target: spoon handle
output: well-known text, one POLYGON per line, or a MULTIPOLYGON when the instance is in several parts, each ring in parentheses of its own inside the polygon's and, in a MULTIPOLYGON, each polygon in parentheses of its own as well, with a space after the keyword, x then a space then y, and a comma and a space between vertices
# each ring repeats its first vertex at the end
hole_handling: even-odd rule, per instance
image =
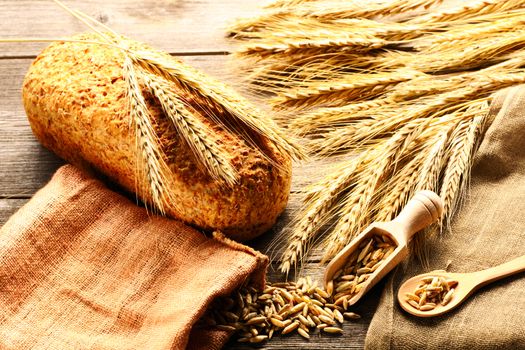
POLYGON ((485 285, 493 282, 500 279, 517 273, 525 271, 525 254, 515 259, 494 267, 484 270, 476 272, 477 276, 476 276, 481 285, 485 285))
POLYGON ((392 222, 394 224, 399 227, 403 234, 403 236, 398 238, 402 238, 406 244, 412 235, 436 221, 441 215, 443 211, 443 204, 441 198, 435 193, 431 191, 425 190, 416 193, 414 197, 410 200, 401 212, 392 222))

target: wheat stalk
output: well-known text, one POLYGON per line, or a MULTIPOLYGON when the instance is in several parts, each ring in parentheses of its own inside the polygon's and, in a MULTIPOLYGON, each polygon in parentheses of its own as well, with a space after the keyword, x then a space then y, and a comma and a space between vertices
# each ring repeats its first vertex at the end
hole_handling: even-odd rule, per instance
POLYGON ((220 141, 214 135, 214 130, 204 124, 195 115, 199 113, 176 94, 171 86, 163 79, 151 74, 145 73, 142 77, 146 85, 154 96, 157 98, 165 114, 175 127, 179 135, 191 149, 197 160, 211 176, 214 180, 226 183, 227 185, 232 186, 238 182, 238 173, 231 163, 229 154, 220 145, 220 141))

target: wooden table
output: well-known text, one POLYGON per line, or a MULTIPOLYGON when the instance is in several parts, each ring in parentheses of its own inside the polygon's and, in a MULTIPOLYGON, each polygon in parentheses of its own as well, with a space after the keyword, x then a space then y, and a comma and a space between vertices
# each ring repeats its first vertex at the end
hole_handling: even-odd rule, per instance
MULTIPOLYGON (((254 15, 265 2, 250 0, 108 0, 64 1, 69 5, 99 19, 116 31, 184 58, 189 63, 218 78, 227 80, 233 76, 235 65, 228 63, 227 53, 234 47, 224 36, 224 28, 232 19, 254 15)), ((0 220, 2 224, 40 188, 49 180, 51 176, 64 162, 52 153, 40 146, 31 131, 21 101, 21 89, 23 78, 32 60, 46 44, 38 43, 0 44, 0 220)), ((48 0, 0 0, 0 37, 58 38, 86 30, 83 25, 48 0)), ((308 341, 296 335, 275 338, 259 348, 272 349, 351 349, 363 347, 365 335, 379 296, 381 286, 376 288, 354 309, 364 317, 357 322, 345 323, 343 337, 314 336, 308 341)), ((327 162, 316 162, 295 167, 291 198, 287 209, 273 230, 250 244, 257 249, 279 257, 280 246, 269 252, 268 247, 271 240, 280 235, 295 210, 301 205, 299 190, 319 177, 327 162)), ((306 262, 303 273, 319 277, 322 270, 318 263, 320 254, 315 251, 306 262)), ((284 277, 275 271, 278 262, 274 261, 269 272, 269 280, 279 280, 284 277)), ((253 347, 230 342, 227 349, 247 349, 253 347)))

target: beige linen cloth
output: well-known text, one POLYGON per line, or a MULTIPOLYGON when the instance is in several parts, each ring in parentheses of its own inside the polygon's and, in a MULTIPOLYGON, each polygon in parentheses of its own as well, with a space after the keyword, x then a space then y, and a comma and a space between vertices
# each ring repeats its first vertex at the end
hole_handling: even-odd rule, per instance
POLYGON ((395 271, 387 283, 366 338, 366 349, 525 349, 525 273, 505 279, 482 289, 456 310, 440 317, 424 319, 412 317, 401 310, 395 299, 400 284, 413 275, 437 269, 444 269, 450 261, 449 272, 470 272, 495 266, 525 254, 525 87, 521 86, 499 92, 492 103, 491 112, 495 117, 477 154, 472 172, 471 186, 464 204, 452 222, 451 233, 430 242, 432 247, 430 269, 423 269, 417 262, 406 263, 395 271))
POLYGON ((258 283, 262 283, 268 261, 266 257, 248 248, 220 237, 210 239, 182 223, 149 214, 125 198, 105 188, 102 183, 87 176, 72 166, 68 165, 58 170, 50 182, 22 208, 10 218, 0 231, 0 349, 160 349, 220 349, 228 338, 225 332, 198 329, 193 326, 215 296, 228 294, 250 277, 258 283))

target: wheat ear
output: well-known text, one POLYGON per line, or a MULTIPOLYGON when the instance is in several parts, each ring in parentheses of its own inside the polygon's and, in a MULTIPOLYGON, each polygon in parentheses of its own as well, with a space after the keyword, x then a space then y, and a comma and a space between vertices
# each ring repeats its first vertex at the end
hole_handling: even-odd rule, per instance
POLYGON ((323 0, 276 0, 265 6, 265 7, 270 9, 275 8, 279 8, 294 7, 302 4, 312 2, 321 1, 323 0))
POLYGON ((370 100, 349 104, 339 107, 330 107, 320 108, 308 113, 303 114, 296 117, 289 122, 289 128, 295 131, 300 135, 314 135, 327 132, 336 128, 358 120, 362 120, 369 117, 357 113, 377 108, 389 102, 383 98, 370 100))
POLYGON ((288 37, 277 40, 270 38, 263 40, 254 40, 248 44, 241 46, 237 52, 238 56, 251 57, 259 57, 263 58, 282 53, 289 55, 302 53, 312 56, 318 53, 323 53, 328 49, 333 51, 338 50, 350 50, 353 52, 364 52, 383 47, 389 43, 385 40, 381 38, 357 36, 349 34, 342 34, 337 33, 327 33, 321 38, 302 38, 288 37))
POLYGON ((480 0, 465 4, 464 6, 459 6, 451 9, 416 17, 408 22, 417 23, 426 23, 445 22, 449 22, 460 19, 465 19, 488 14, 493 14, 508 11, 525 7, 525 3, 521 0, 480 0))
MULTIPOLYGON (((146 71, 156 74, 174 83, 180 88, 191 96, 198 96, 203 100, 203 104, 210 107, 210 117, 217 123, 231 130, 231 124, 240 123, 259 135, 267 138, 273 142, 275 146, 295 160, 305 159, 306 156, 301 147, 288 136, 270 119, 263 117, 262 113, 229 87, 215 80, 205 76, 197 70, 180 63, 174 64, 163 57, 154 56, 146 52, 139 55, 131 55, 133 62, 146 71), (234 121, 227 121, 218 113, 213 111, 225 111, 234 121)), ((245 141, 261 150, 259 144, 245 136, 245 141)))
MULTIPOLYGON (((136 72, 132 62, 128 57, 125 57, 123 67, 123 74, 128 88, 127 92, 130 103, 130 115, 132 124, 135 128, 137 149, 139 154, 139 161, 136 163, 145 171, 145 175, 149 184, 149 189, 153 203, 161 214, 165 213, 166 206, 170 205, 169 196, 169 189, 166 183, 166 174, 168 168, 163 158, 163 153, 158 142, 157 136, 153 127, 150 114, 140 87, 136 72)), ((137 188, 141 191, 143 189, 137 188)))
POLYGON ((276 98, 271 101, 275 104, 290 107, 299 107, 321 105, 344 105, 351 101, 371 98, 383 94, 385 91, 401 82, 413 79, 421 75, 420 73, 408 70, 372 74, 349 74, 341 80, 313 81, 303 83, 303 86, 295 86, 293 90, 288 92, 285 90, 276 98))
POLYGON ((488 113, 483 115, 477 116, 471 121, 464 121, 459 124, 453 134, 452 139, 448 146, 448 151, 449 155, 447 165, 444 173, 440 195, 444 203, 444 209, 440 227, 445 228, 449 226, 451 217, 456 209, 462 196, 462 193, 469 178, 471 165, 474 153, 480 141, 479 136, 483 134, 487 119, 488 113))
POLYGON ((315 188, 306 194, 306 200, 307 204, 300 214, 296 216, 297 220, 292 224, 291 233, 288 239, 285 251, 282 253, 280 268, 281 272, 288 274, 291 268, 299 263, 307 253, 311 242, 318 236, 321 226, 326 222, 330 215, 334 210, 334 206, 343 191, 347 191, 350 187, 355 177, 355 171, 364 161, 367 155, 362 155, 360 159, 354 159, 340 164, 337 171, 330 175, 329 181, 325 182, 326 186, 320 191, 315 188))
POLYGON ((231 186, 238 182, 238 174, 236 170, 232 165, 228 153, 221 147, 218 139, 214 137, 214 131, 196 118, 194 114, 197 112, 174 93, 172 87, 170 87, 164 79, 148 73, 144 73, 142 77, 146 85, 154 96, 158 99, 166 117, 170 120, 176 129, 179 135, 191 149, 197 160, 207 171, 213 179, 231 186))
POLYGON ((494 21, 484 22, 477 24, 473 24, 469 23, 464 25, 457 25, 453 28, 443 33, 437 33, 427 36, 422 44, 417 46, 418 48, 427 47, 433 47, 441 43, 452 43, 461 40, 477 40, 484 37, 486 35, 502 34, 503 33, 515 31, 520 28, 525 24, 525 11, 521 10, 516 14, 510 14, 506 17, 494 21))
MULTIPOLYGON (((423 185, 418 180, 422 164, 431 157, 431 146, 434 139, 430 138, 420 147, 418 153, 404 165, 397 166, 395 171, 392 175, 377 192, 377 198, 373 201, 377 203, 377 208, 370 211, 378 213, 374 217, 374 221, 390 221, 395 217, 410 198, 418 185, 423 185)), ((428 183, 425 188, 433 191, 433 188, 427 187, 428 183)))
POLYGON ((355 235, 361 228, 367 224, 370 220, 366 214, 372 203, 372 199, 377 190, 392 171, 411 143, 421 134, 425 127, 425 123, 408 123, 388 140, 382 148, 378 148, 374 153, 377 161, 373 168, 368 168, 369 174, 365 173, 353 190, 349 192, 341 209, 340 213, 340 217, 335 227, 327 237, 325 241, 326 247, 323 261, 327 261, 338 253, 355 235))
MULTIPOLYGON (((355 18, 373 18, 381 16, 384 17, 407 12, 421 8, 426 9, 443 1, 441 0, 392 0, 394 1, 375 2, 367 3, 366 6, 357 1, 311 1, 305 2, 293 7, 294 13, 304 16, 308 16, 320 18, 327 20, 355 18)), ((292 10, 286 7, 275 9, 278 11, 292 10)))

